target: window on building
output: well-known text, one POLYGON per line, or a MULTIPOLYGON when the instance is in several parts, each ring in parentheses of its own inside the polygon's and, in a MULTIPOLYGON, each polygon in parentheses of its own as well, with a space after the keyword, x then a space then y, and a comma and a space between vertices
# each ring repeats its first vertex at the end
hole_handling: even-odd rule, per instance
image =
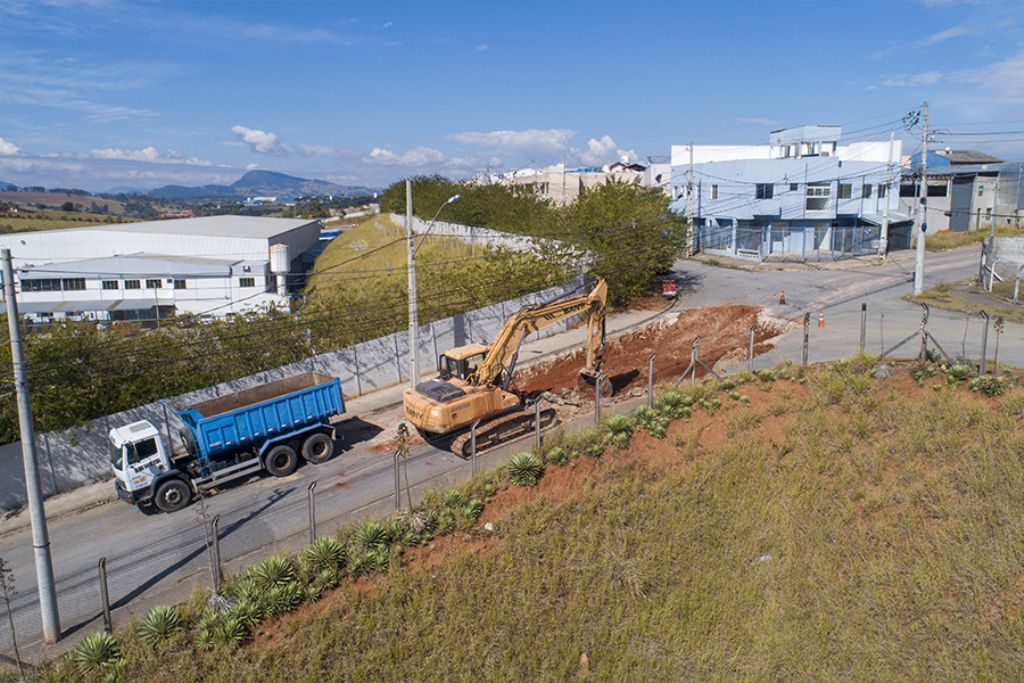
POLYGON ((940 184, 933 184, 929 183, 928 188, 928 193, 927 193, 929 197, 943 197, 947 196, 947 184, 944 182, 940 184))
POLYGON ((799 187, 798 183, 790 183, 789 187, 790 191, 798 191, 799 187))
POLYGON ((186 280, 182 279, 175 279, 173 282, 174 289, 186 289, 186 280))
POLYGON ((868 199, 866 198, 871 198, 872 194, 872 185, 865 183, 862 189, 862 194, 863 198, 868 199))
POLYGON ((806 209, 811 211, 824 210, 828 208, 831 191, 831 187, 830 183, 824 182, 808 183, 806 193, 806 209))
POLYGON ((838 199, 850 199, 852 196, 852 184, 844 183, 838 183, 837 190, 837 195, 838 199))
POLYGON ((877 196, 882 199, 888 195, 888 186, 884 184, 877 184, 877 196))
POLYGON ((917 186, 916 183, 901 183, 900 188, 899 197, 916 197, 918 194, 917 186))
POLYGON ((755 193, 756 199, 772 199, 774 194, 773 190, 774 188, 773 184, 767 183, 757 183, 755 193))
POLYGON ((115 290, 119 289, 119 282, 116 280, 102 280, 102 290, 115 290))
POLYGON ((64 291, 80 291, 86 289, 85 280, 84 278, 66 278, 61 281, 64 291))
POLYGON ((61 291, 61 283, 60 279, 30 279, 22 280, 22 290, 31 292, 56 291, 61 291))
POLYGON ((978 191, 977 195, 978 197, 982 197, 984 193, 984 188, 983 184, 978 186, 978 191))
POLYGON ((718 199, 718 186, 717 184, 713 184, 711 188, 711 198, 714 199, 718 199))
POLYGON ((160 289, 162 285, 162 281, 159 279, 146 279, 146 289, 160 289))
POLYGON ((136 279, 130 280, 124 280, 124 290, 134 290, 141 289, 141 281, 136 279))
POLYGON ((255 277, 240 277, 239 280, 239 287, 244 288, 248 288, 255 287, 255 277))

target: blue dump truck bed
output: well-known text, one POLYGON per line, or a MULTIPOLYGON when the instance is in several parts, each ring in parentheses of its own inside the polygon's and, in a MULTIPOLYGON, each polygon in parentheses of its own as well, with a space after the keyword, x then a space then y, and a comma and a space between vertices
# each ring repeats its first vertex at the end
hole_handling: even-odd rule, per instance
POLYGON ((181 420, 192 432, 198 457, 215 457, 222 452, 253 448, 257 450, 269 439, 327 422, 332 417, 344 413, 344 407, 339 379, 312 372, 289 377, 256 387, 202 402, 177 413, 181 420))

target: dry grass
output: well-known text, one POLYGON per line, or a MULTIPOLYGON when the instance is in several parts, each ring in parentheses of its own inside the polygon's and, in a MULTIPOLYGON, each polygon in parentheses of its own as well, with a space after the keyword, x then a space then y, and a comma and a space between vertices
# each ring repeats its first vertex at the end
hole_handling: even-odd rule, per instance
POLYGON ((549 470, 537 489, 515 491, 522 503, 509 507, 498 496, 494 543, 479 528, 467 551, 418 569, 393 569, 378 582, 340 588, 307 612, 284 621, 271 642, 199 654, 183 640, 154 653, 129 646, 125 677, 148 681, 385 680, 389 681, 736 680, 1020 680, 1024 675, 1024 622, 1019 615, 1024 597, 1024 463, 1020 451, 1024 390, 1016 387, 1000 399, 989 399, 960 387, 919 387, 904 370, 884 381, 870 379, 872 362, 863 358, 812 370, 797 382, 739 386, 752 405, 724 398, 720 408, 673 422, 663 441, 638 431, 628 449, 549 470))
MULTIPOLYGON (((925 245, 927 251, 943 251, 968 245, 981 243, 991 235, 991 229, 987 228, 960 232, 948 230, 928 234, 925 245)), ((997 226, 996 231, 997 236, 1019 236, 1024 235, 1024 230, 1008 226, 997 226)))

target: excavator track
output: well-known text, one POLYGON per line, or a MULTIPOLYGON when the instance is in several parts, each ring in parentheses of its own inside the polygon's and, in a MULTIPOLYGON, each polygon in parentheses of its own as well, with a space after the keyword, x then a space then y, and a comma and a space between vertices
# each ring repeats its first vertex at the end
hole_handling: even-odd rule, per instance
MULTIPOLYGON (((479 453, 532 433, 535 427, 535 411, 519 410, 483 423, 477 429, 477 452, 479 453)), ((456 455, 463 458, 471 458, 471 431, 467 431, 454 439, 451 445, 451 451, 456 455)), ((541 410, 540 417, 541 430, 545 430, 557 423, 556 411, 552 408, 541 410)))

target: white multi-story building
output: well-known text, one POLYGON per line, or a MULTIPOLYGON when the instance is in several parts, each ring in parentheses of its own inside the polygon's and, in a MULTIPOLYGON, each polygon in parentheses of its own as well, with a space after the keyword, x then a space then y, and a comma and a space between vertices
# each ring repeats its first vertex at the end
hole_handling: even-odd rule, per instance
POLYGON ((287 305, 287 278, 301 273, 306 254, 319 243, 320 227, 317 221, 238 216, 233 215, 108 225, 77 229, 19 233, 0 235, 0 246, 10 248, 19 285, 19 311, 38 322, 68 317, 101 320, 151 320, 177 314, 226 315, 262 307, 287 305))

